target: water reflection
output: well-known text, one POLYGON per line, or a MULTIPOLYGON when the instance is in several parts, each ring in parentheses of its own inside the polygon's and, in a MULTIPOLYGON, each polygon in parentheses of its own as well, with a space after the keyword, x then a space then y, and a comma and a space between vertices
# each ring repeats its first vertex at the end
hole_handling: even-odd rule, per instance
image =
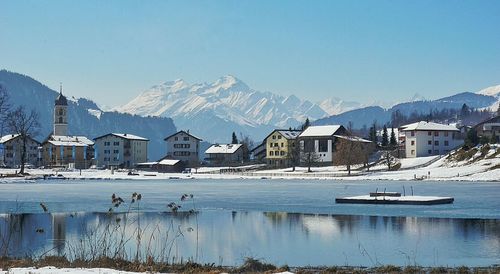
POLYGON ((0 214, 0 255, 23 256, 50 254, 78 257, 103 254, 112 255, 117 252, 131 259, 152 256, 157 260, 174 261, 194 259, 197 249, 200 262, 233 265, 239 264, 247 256, 262 258, 271 263, 294 265, 342 265, 405 264, 414 263, 431 266, 440 265, 488 265, 500 263, 500 219, 460 219, 405 217, 386 217, 351 215, 298 214, 278 212, 246 212, 211 210, 199 212, 197 218, 192 214, 182 213, 172 214, 167 212, 118 214, 95 213, 47 214, 0 214))

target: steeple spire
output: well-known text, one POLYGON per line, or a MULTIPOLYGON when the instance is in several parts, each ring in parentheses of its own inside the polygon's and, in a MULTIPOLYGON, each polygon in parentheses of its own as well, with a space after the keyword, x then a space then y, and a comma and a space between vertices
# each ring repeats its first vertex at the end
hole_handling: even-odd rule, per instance
POLYGON ((62 82, 60 82, 60 93, 62 96, 62 82))

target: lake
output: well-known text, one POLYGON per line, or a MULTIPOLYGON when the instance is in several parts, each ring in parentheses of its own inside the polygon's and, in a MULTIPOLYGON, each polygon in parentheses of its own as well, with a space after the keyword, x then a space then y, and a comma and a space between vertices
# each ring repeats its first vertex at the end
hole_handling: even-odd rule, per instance
POLYGON ((155 258, 172 261, 195 259, 200 262, 238 266, 246 257, 255 257, 277 265, 303 266, 308 265, 356 265, 371 266, 382 264, 437 266, 442 265, 459 265, 480 266, 500 263, 500 184, 493 183, 364 181, 360 182, 325 180, 193 180, 39 181, 32 183, 18 183, 0 184, 0 237, 9 238, 9 245, 2 248, 15 256, 50 254, 78 255, 76 250, 89 253, 99 239, 109 245, 109 253, 118 249, 130 258, 152 254, 155 258), (407 194, 450 196, 456 198, 454 204, 427 206, 334 204, 335 197, 365 194, 376 189, 403 192, 403 185, 407 194), (123 198, 125 202, 115 209, 111 202, 112 193, 123 198), (132 192, 142 193, 141 201, 130 204, 132 192), (181 206, 178 213, 172 213, 167 204, 173 202, 181 206), (193 194, 194 200, 180 201, 181 194, 193 194), (40 202, 47 206, 49 213, 43 213, 40 202), (138 245, 137 231, 142 237, 138 245), (114 214, 107 213, 112 206, 114 214), (195 208, 195 214, 186 212, 195 208))

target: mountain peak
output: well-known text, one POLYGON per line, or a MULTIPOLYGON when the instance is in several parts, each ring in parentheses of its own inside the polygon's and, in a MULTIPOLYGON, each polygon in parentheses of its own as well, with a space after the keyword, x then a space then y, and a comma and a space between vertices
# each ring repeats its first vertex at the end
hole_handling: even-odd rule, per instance
POLYGON ((421 95, 422 94, 417 93, 416 92, 410 100, 410 102, 423 101, 424 101, 427 99, 421 95))
POLYGON ((225 90, 233 88, 239 88, 243 90, 248 90, 249 88, 245 83, 236 77, 232 75, 225 75, 216 80, 211 86, 217 89, 223 89, 225 90))
POLYGON ((481 90, 476 93, 489 96, 500 97, 500 85, 495 85, 497 86, 492 86, 481 90))

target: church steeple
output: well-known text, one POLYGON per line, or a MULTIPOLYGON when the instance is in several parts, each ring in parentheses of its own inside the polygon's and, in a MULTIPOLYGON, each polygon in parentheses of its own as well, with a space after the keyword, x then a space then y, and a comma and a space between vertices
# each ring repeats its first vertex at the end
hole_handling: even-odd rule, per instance
POLYGON ((67 106, 68 106, 66 97, 62 94, 62 82, 60 85, 60 92, 58 96, 55 101, 54 112, 54 127, 53 134, 55 135, 62 136, 66 136, 67 134, 67 126, 68 128, 67 119, 67 106))

